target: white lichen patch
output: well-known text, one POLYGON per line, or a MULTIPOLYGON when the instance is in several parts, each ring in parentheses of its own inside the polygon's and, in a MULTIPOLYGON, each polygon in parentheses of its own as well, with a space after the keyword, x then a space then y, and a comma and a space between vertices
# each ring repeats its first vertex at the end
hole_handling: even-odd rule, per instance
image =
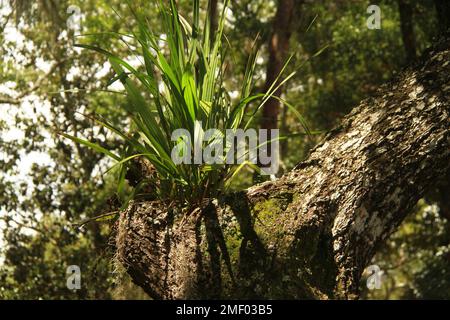
POLYGON ((420 85, 416 85, 418 86, 413 87, 412 91, 410 92, 408 96, 412 99, 416 99, 418 95, 424 91, 424 87, 420 85))
POLYGON ((328 147, 329 146, 329 142, 325 142, 324 144, 316 149, 316 151, 321 152, 325 151, 328 147))
POLYGON ((332 194, 330 197, 331 200, 334 201, 338 199, 340 195, 340 193, 341 192, 337 191, 333 193, 332 194))
POLYGON ((425 107, 425 103, 422 101, 418 103, 416 107, 419 111, 422 111, 425 107))
POLYGON ((327 157, 324 162, 324 167, 329 171, 330 171, 334 168, 335 164, 335 159, 331 157, 327 157))
POLYGON ((333 249, 335 252, 339 251, 339 250, 341 247, 341 242, 339 241, 334 241, 333 245, 333 249))
POLYGON ((343 151, 348 149, 354 146, 356 147, 361 143, 363 138, 361 137, 355 137, 357 138, 350 139, 345 143, 341 145, 340 150, 343 151))
POLYGON ((324 178, 324 174, 320 171, 315 175, 315 179, 316 181, 319 185, 322 184, 325 179, 324 178))
POLYGON ((337 235, 339 231, 343 229, 344 227, 348 225, 350 220, 348 216, 342 213, 339 213, 334 220, 332 230, 332 235, 335 236, 337 235))

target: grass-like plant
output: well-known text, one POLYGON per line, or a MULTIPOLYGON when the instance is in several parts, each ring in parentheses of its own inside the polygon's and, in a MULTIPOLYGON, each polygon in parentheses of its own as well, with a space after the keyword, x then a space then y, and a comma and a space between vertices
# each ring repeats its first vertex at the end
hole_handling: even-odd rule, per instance
MULTIPOLYGON (((116 35, 131 37, 137 45, 137 49, 132 51, 141 58, 143 63, 142 70, 134 67, 116 55, 101 48, 80 43, 79 47, 91 49, 106 55, 116 75, 112 81, 121 81, 126 90, 128 101, 126 110, 132 120, 132 126, 125 131, 114 126, 102 118, 96 117, 95 121, 113 132, 123 139, 126 153, 119 155, 97 144, 63 133, 64 136, 101 152, 117 161, 119 190, 124 190, 126 172, 131 164, 130 160, 137 157, 147 158, 157 173, 141 183, 151 184, 160 199, 175 201, 189 207, 194 207, 206 199, 214 197, 223 192, 230 180, 244 165, 216 164, 175 164, 171 156, 173 148, 177 146, 182 153, 184 140, 171 141, 172 131, 182 128, 188 130, 193 138, 201 134, 199 122, 205 131, 212 128, 224 131, 228 129, 248 128, 257 113, 268 99, 273 96, 274 91, 293 76, 294 72, 285 77, 281 82, 278 78, 266 93, 252 94, 253 86, 253 76, 257 55, 256 49, 250 54, 243 79, 239 99, 233 103, 224 87, 224 27, 226 10, 228 1, 224 1, 224 7, 220 15, 217 30, 210 30, 209 14, 200 28, 200 9, 199 0, 193 0, 193 20, 191 24, 179 14, 175 1, 171 0, 166 4, 159 0, 158 4, 160 11, 162 26, 167 37, 161 47, 161 38, 153 33, 145 18, 130 7, 138 26, 138 32, 116 35)), ((299 114, 291 105, 286 104, 301 118, 299 114)), ((200 147, 204 149, 209 142, 204 142, 200 147)))

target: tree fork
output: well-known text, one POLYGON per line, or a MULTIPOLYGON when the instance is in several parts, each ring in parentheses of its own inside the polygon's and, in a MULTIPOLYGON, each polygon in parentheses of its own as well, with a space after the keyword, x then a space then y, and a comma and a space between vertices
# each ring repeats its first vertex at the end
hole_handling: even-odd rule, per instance
POLYGON ((381 87, 375 96, 361 102, 311 153, 307 159, 276 181, 259 184, 241 192, 226 195, 209 203, 187 216, 179 208, 172 208, 159 201, 134 202, 121 214, 116 239, 117 258, 123 264, 135 283, 140 286, 152 297, 158 299, 239 298, 279 298, 296 299, 357 298, 359 283, 363 270, 370 262, 379 244, 386 240, 425 193, 439 178, 448 176, 450 168, 449 102, 450 94, 450 38, 448 33, 413 66, 405 70, 391 82, 381 87))

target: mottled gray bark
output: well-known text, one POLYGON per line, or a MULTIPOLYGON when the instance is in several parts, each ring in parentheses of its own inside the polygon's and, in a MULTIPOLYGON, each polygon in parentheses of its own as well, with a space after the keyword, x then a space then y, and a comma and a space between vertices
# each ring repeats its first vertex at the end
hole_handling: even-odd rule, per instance
POLYGON ((257 185, 241 193, 231 194, 215 200, 189 215, 159 202, 134 202, 121 214, 116 242, 118 258, 136 283, 154 298, 172 299, 177 298, 357 298, 361 274, 380 244, 395 230, 426 190, 440 178, 448 175, 450 165, 449 106, 450 86, 450 43, 448 35, 412 67, 404 70, 395 80, 381 87, 375 96, 363 101, 345 118, 340 126, 329 133, 304 162, 278 180, 257 185))

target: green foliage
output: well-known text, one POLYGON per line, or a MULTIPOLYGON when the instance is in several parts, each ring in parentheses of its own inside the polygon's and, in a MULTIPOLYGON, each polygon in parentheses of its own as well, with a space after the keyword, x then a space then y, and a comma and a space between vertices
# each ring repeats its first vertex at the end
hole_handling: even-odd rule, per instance
POLYGON ((416 212, 407 218, 400 228, 388 241, 373 258, 372 264, 377 264, 383 272, 382 281, 382 288, 378 290, 368 290, 365 285, 365 281, 362 281, 361 286, 363 297, 374 299, 450 299, 449 259, 450 241, 450 222, 441 216, 437 205, 420 200, 416 212))
MULTIPOLYGON (((123 159, 144 152, 124 148, 124 139, 106 127, 116 128, 130 139, 140 129, 128 119, 131 96, 106 92, 108 82, 116 77, 114 87, 125 78, 134 84, 155 117, 160 117, 146 84, 120 63, 125 72, 119 80, 107 64, 108 56, 74 47, 82 38, 73 38, 73 32, 67 29, 68 5, 79 5, 82 15, 82 34, 92 34, 85 43, 110 52, 126 61, 136 61, 133 50, 142 58, 141 34, 137 18, 120 18, 112 12, 129 12, 126 2, 114 0, 63 0, 51 2, 55 7, 45 7, 46 1, 20 1, 30 7, 24 9, 16 25, 13 13, 0 11, 0 100, 11 91, 25 97, 19 105, 1 104, 0 131, 0 298, 99 299, 142 298, 146 295, 131 285, 125 274, 112 274, 111 253, 104 249, 111 230, 109 223, 89 223, 79 230, 72 225, 112 211, 124 204, 114 201, 116 182, 110 174, 102 175, 113 163, 103 154, 81 144, 73 144, 57 131, 94 143, 123 159), (72 292, 66 288, 66 266, 78 264, 82 271, 82 290, 72 292), (16 37, 7 36, 4 26, 19 31, 16 37), (33 162, 42 154, 48 156, 28 169, 27 161, 33 162), (41 66, 42 61, 56 67, 50 72, 41 66), (11 132, 23 132, 22 136, 11 138, 11 132), (30 84, 40 84, 30 93, 30 84)), ((285 71, 289 75, 299 64, 303 67, 285 83, 285 97, 307 120, 311 128, 328 129, 336 125, 342 116, 363 98, 370 96, 379 85, 402 68, 405 56, 401 40, 397 0, 379 0, 382 11, 382 30, 368 30, 365 25, 369 0, 350 1, 305 1, 305 5, 296 9, 294 33, 291 38, 290 51, 295 54, 285 71), (311 60, 313 54, 328 45, 327 49, 311 60)), ((387 274, 384 290, 368 292, 367 298, 448 298, 448 254, 449 232, 448 222, 425 209, 422 203, 374 259, 387 274)), ((262 91, 267 64, 267 45, 277 1, 240 0, 230 2, 231 12, 224 21, 225 43, 219 49, 220 83, 215 83, 220 92, 213 92, 220 104, 236 107, 249 57, 258 51, 249 97, 262 91)), ((418 51, 428 47, 437 29, 436 15, 432 0, 413 1, 414 21, 418 51)), ((286 171, 304 157, 321 136, 309 136, 305 139, 294 139, 282 144, 282 160, 286 171)), ((133 5, 139 17, 144 17, 145 28, 159 35, 167 31, 158 12, 158 1, 134 0, 133 5)), ((194 21, 192 0, 178 0, 177 7, 185 19, 179 19, 185 44, 192 36, 185 21, 194 21)), ((300 131, 301 125, 292 108, 286 108, 280 120, 280 126, 284 135, 300 131)), ((242 188, 252 184, 251 178, 239 171, 232 183, 242 188)), ((159 46, 172 69, 171 52, 166 41, 159 46)), ((131 64, 139 75, 148 78, 144 60, 142 66, 131 64)), ((197 64, 189 67, 198 93, 197 64)), ((201 6, 198 20, 203 22, 208 13, 201 6)), ((170 81, 161 77, 161 73, 154 65, 158 83, 170 81)), ((183 72, 175 71, 179 87, 183 82, 183 72)), ((202 47, 204 32, 197 35, 198 46, 202 47)), ((163 92, 180 105, 173 92, 163 92)), ((236 238, 232 244, 238 246, 240 240, 236 238)), ((245 122, 251 116, 245 113, 245 122)))
MULTIPOLYGON (((97 144, 63 133, 62 135, 96 150, 119 161, 119 194, 124 184, 124 173, 130 160, 137 157, 146 158, 153 166, 158 174, 151 180, 145 182, 151 185, 160 199, 167 200, 177 200, 180 204, 199 205, 204 199, 213 197, 223 190, 229 179, 235 177, 241 166, 234 167, 226 163, 227 154, 235 150, 226 146, 226 137, 222 136, 226 129, 236 130, 242 128, 246 129, 254 118, 256 113, 281 85, 296 73, 292 73, 279 83, 275 82, 267 93, 251 95, 253 76, 257 55, 256 51, 250 55, 243 79, 238 103, 233 103, 222 83, 226 67, 223 43, 223 32, 227 2, 225 2, 220 16, 217 30, 210 30, 210 22, 208 16, 205 20, 204 27, 200 28, 200 4, 198 0, 193 1, 193 21, 190 25, 185 18, 179 14, 174 0, 167 6, 159 2, 160 15, 165 32, 165 38, 155 35, 143 16, 130 8, 138 26, 138 32, 133 32, 129 37, 133 43, 127 44, 132 55, 142 58, 145 71, 141 72, 116 55, 101 48, 85 44, 78 44, 79 47, 94 50, 107 56, 116 74, 110 83, 120 80, 126 89, 128 100, 125 110, 133 121, 133 126, 126 133, 103 120, 97 122, 115 133, 123 139, 125 152, 120 156, 116 155, 97 144), (220 163, 210 164, 176 164, 172 158, 173 149, 182 157, 193 157, 194 148, 202 150, 219 142, 226 147, 220 163), (172 140, 173 131, 181 128, 187 130, 193 141, 184 139, 172 140), (202 132, 210 129, 220 130, 221 136, 215 135, 205 143, 202 132), (254 110, 247 112, 251 102, 260 101, 254 110)), ((297 115, 301 119, 293 106, 286 103, 297 115)))
MULTIPOLYGON (((3 10, 0 14, 0 27, 6 24, 8 29, 17 30, 15 37, 7 36, 7 32, 1 32, 2 43, 0 54, 2 58, 0 84, 11 86, 18 95, 25 95, 20 105, 1 104, 0 141, 0 298, 61 299, 111 298, 114 290, 119 287, 112 273, 111 252, 105 249, 111 231, 108 224, 90 224, 81 229, 76 228, 73 224, 112 210, 111 197, 114 193, 113 184, 109 177, 100 174, 108 165, 101 155, 87 148, 70 144, 66 138, 55 134, 55 130, 67 132, 74 136, 81 135, 112 150, 117 146, 116 139, 76 114, 76 110, 89 114, 107 115, 116 125, 122 125, 122 110, 109 107, 123 103, 123 96, 105 94, 101 84, 109 79, 109 73, 97 75, 106 61, 90 54, 74 50, 71 32, 66 26, 67 8, 70 4, 79 5, 83 14, 83 30, 87 33, 100 29, 119 30, 119 23, 104 12, 110 9, 109 1, 58 1, 56 8, 48 8, 59 13, 58 26, 46 18, 38 4, 31 6, 29 13, 20 18, 20 25, 15 25, 14 16, 3 10), (73 264, 79 265, 82 272, 82 289, 72 293, 66 286, 66 267, 73 264), (29 85, 39 83, 32 93, 29 85)), ((96 37, 96 45, 113 44, 110 39, 96 37)), ((2 87, 0 98, 8 92, 2 87)))

